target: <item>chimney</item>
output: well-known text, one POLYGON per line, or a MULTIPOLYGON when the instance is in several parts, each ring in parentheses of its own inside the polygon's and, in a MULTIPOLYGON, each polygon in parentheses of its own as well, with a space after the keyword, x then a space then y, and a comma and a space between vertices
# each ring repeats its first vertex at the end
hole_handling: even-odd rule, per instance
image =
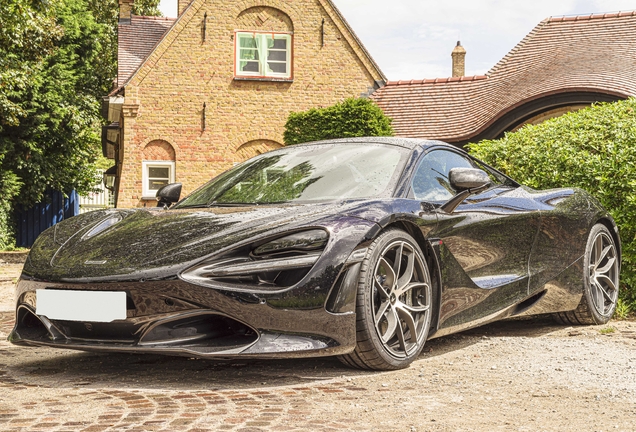
POLYGON ((452 77, 460 77, 465 76, 465 62, 466 50, 461 46, 461 42, 458 41, 456 46, 452 52, 451 56, 452 58, 452 77))
POLYGON ((131 19, 132 12, 132 8, 135 0, 119 0, 119 23, 130 23, 131 19))
POLYGON ((193 0, 178 0, 178 16, 181 16, 185 9, 189 6, 192 1, 193 0))

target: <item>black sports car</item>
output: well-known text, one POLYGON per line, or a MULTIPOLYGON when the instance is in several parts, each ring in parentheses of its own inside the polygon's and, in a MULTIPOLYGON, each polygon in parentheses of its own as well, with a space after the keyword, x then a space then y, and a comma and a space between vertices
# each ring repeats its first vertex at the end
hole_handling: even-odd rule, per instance
POLYGON ((89 213, 69 219, 44 232, 32 248, 16 290, 16 325, 9 338, 12 343, 89 350, 143 352, 208 357, 294 357, 338 355, 349 366, 373 369, 404 368, 420 354, 426 340, 508 317, 549 313, 573 325, 607 322, 615 310, 618 293, 621 251, 618 231, 610 215, 587 193, 578 189, 531 190, 454 147, 437 141, 388 138, 354 138, 297 145, 260 155, 223 173, 175 205, 181 185, 168 185, 157 194, 163 209, 114 209, 89 213))

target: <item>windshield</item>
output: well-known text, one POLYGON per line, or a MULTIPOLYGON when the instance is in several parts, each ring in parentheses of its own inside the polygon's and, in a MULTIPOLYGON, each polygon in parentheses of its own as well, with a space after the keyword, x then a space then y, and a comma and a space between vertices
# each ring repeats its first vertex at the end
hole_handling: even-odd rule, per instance
POLYGON ((217 177, 193 193, 173 208, 180 208, 196 206, 244 204, 263 204, 367 198, 391 195, 402 167, 409 151, 400 147, 371 144, 340 144, 290 147, 264 154, 251 159, 217 177))

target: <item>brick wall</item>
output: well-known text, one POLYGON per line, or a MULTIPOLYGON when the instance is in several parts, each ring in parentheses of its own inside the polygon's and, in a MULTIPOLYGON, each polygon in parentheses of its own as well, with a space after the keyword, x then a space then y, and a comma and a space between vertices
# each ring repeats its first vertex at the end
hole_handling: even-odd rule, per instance
POLYGON ((176 163, 176 180, 184 185, 183 193, 187 194, 222 171, 247 158, 282 145, 284 125, 289 112, 330 105, 348 97, 356 97, 365 92, 381 77, 375 75, 356 44, 350 43, 351 35, 341 33, 342 24, 331 19, 322 0, 287 1, 283 0, 195 0, 183 13, 181 18, 126 86, 122 121, 123 125, 120 181, 118 195, 118 207, 142 206, 146 204, 141 198, 142 162, 155 153, 144 150, 148 144, 162 140, 172 149, 176 163), (234 80, 234 31, 239 30, 270 31, 288 31, 293 29, 293 82, 234 80), (202 34, 203 20, 207 11, 205 42, 202 34), (324 18, 324 46, 321 46, 321 31, 324 18), (205 130, 203 130, 203 108, 205 102, 205 130))
POLYGON ((172 146, 168 142, 161 140, 156 140, 149 143, 144 147, 143 152, 143 159, 147 161, 172 161, 176 160, 175 152, 172 146))

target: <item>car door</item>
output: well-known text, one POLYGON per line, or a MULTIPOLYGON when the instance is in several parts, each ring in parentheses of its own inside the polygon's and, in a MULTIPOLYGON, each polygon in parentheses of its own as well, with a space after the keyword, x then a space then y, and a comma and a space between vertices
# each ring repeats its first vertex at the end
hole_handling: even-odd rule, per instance
POLYGON ((440 240, 442 288, 440 318, 440 330, 446 328, 455 330, 495 318, 499 311, 524 299, 528 294, 528 266, 530 254, 539 228, 540 216, 537 206, 529 193, 501 174, 457 151, 439 148, 432 150, 423 156, 414 174, 412 182, 412 197, 438 207, 457 193, 450 187, 449 173, 452 168, 483 168, 491 177, 493 184, 489 189, 466 200, 450 214, 438 212, 438 226, 427 236, 440 240))

